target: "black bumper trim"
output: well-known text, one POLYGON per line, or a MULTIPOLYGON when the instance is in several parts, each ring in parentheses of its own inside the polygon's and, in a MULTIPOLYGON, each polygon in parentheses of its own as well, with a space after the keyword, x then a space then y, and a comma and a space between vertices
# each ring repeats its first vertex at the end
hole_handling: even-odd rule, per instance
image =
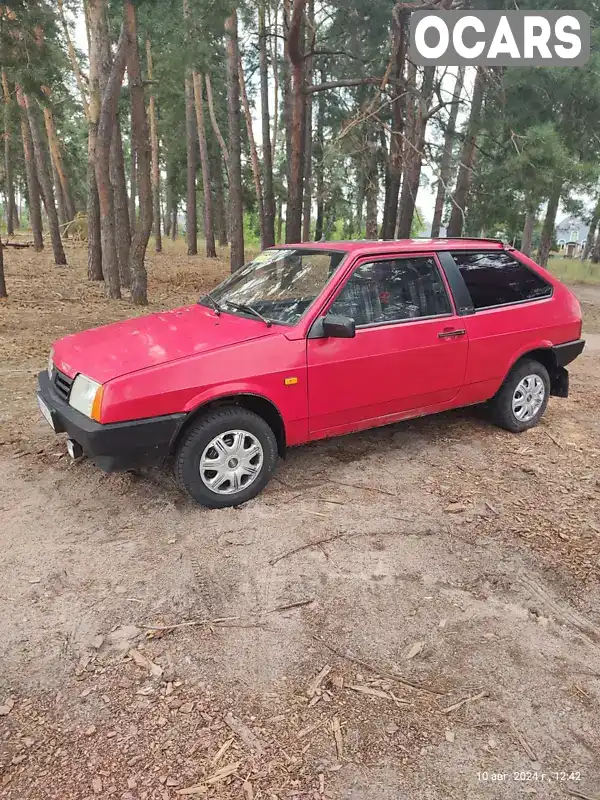
POLYGON ((65 433, 81 446, 85 455, 91 459, 98 467, 107 472, 123 471, 160 464, 168 457, 175 436, 186 416, 182 413, 152 418, 118 423, 102 424, 90 419, 73 408, 56 393, 45 370, 38 375, 38 395, 50 410, 56 433, 65 433))
POLYGON ((576 359, 582 352, 585 346, 585 340, 580 339, 575 341, 569 342, 563 344, 557 345, 552 348, 556 359, 557 366, 564 367, 576 359))

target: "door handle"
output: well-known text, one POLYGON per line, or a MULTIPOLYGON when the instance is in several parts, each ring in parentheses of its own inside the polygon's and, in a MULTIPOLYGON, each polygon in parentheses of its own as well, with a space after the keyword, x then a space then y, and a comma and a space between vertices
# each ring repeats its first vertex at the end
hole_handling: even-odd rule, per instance
POLYGON ((462 336, 466 334, 466 329, 446 329, 438 333, 438 338, 442 339, 445 338, 453 338, 462 336))

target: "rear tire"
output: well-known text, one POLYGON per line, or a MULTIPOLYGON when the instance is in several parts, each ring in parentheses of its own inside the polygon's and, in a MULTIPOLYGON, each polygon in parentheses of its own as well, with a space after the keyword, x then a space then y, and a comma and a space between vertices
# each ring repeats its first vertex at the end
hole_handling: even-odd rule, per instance
POLYGON ((277 443, 273 431, 263 418, 241 407, 227 406, 209 412, 197 420, 185 433, 175 455, 174 472, 179 485, 199 504, 212 509, 238 506, 257 496, 269 481, 276 467, 278 455, 277 443))
POLYGON ((519 433, 536 426, 545 412, 550 394, 550 379, 546 366, 531 358, 519 361, 510 372, 500 390, 490 402, 490 410, 493 421, 499 426, 512 432, 519 433))

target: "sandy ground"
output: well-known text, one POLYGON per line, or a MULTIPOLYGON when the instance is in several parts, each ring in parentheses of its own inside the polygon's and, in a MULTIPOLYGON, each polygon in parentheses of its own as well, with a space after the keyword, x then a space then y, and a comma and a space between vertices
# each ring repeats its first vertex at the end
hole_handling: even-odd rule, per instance
MULTIPOLYGON (((552 400, 542 425, 520 437, 498 430, 472 411, 450 413, 293 450, 262 497, 237 510, 207 511, 190 504, 165 473, 106 476, 87 463, 70 464, 34 405, 35 375, 45 364, 50 341, 72 330, 133 314, 128 302, 109 304, 85 279, 85 252, 71 248, 69 269, 61 271, 26 251, 8 254, 9 301, 0 306, 0 797, 22 800, 104 798, 143 800, 198 796, 226 798, 346 798, 360 800, 519 798, 600 797, 600 591, 600 415, 600 289, 581 287, 588 350, 572 367, 572 398, 552 400)), ((152 310, 190 302, 224 273, 225 261, 192 260, 173 252, 151 259, 152 310)))

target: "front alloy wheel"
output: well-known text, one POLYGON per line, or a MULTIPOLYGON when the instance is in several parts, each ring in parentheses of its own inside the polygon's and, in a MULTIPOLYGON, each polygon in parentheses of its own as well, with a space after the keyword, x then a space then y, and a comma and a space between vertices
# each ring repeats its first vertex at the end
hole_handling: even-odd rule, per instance
POLYGON ((262 417, 246 409, 235 406, 226 406, 210 411, 200 417, 185 431, 176 453, 174 463, 175 475, 180 485, 197 502, 209 508, 222 508, 240 505, 255 497, 268 483, 277 463, 278 453, 277 443, 274 432, 262 417))
POLYGON ((231 430, 217 436, 207 445, 200 459, 200 475, 207 488, 219 494, 226 495, 234 494, 251 485, 259 475, 264 459, 263 448, 258 438, 249 432, 240 430, 231 430))

